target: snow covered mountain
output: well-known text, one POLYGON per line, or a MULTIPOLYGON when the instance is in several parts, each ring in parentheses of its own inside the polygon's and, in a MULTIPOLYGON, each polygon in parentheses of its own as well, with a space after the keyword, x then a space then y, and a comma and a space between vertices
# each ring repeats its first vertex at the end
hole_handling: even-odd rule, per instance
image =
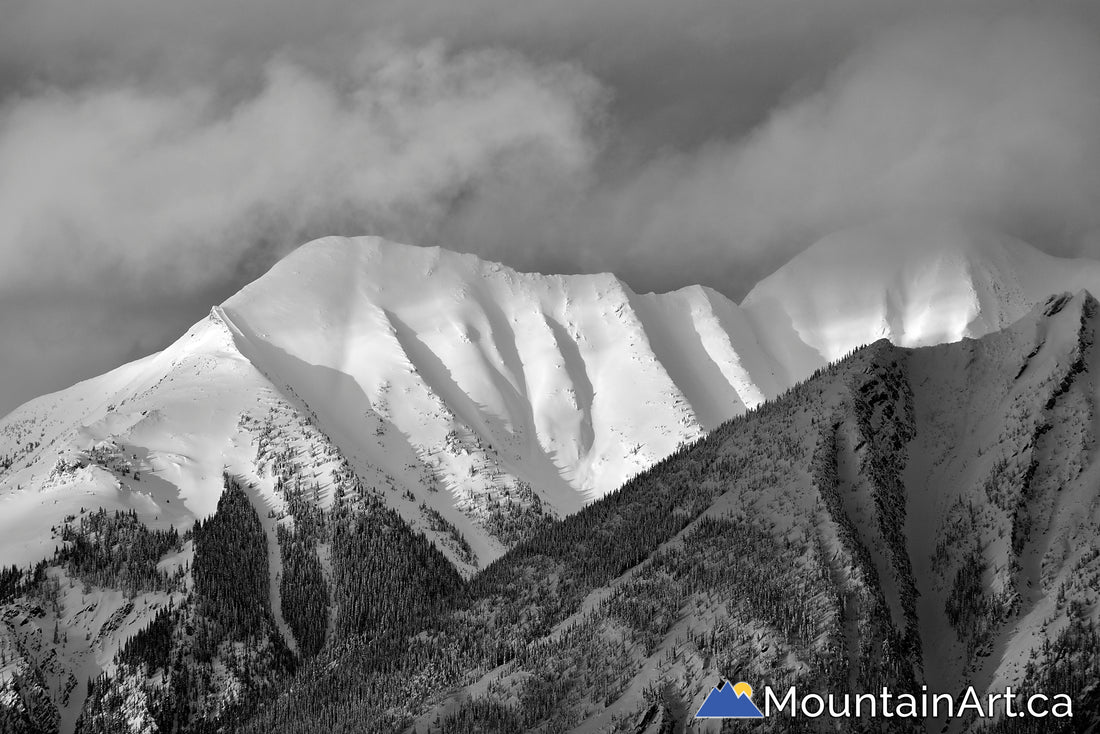
POLYGON ((543 517, 570 514, 675 450, 859 346, 884 337, 905 346, 948 342, 1001 329, 1053 292, 1090 288, 1100 293, 1100 262, 1052 258, 1022 243, 952 224, 927 228, 892 221, 834 235, 813 246, 754 288, 740 307, 710 288, 690 287, 666 294, 637 294, 611 274, 558 276, 525 274, 467 255, 367 238, 327 238, 306 244, 223 304, 163 352, 25 405, 0 421, 0 558, 19 565, 35 561, 55 544, 44 531, 85 505, 136 510, 154 524, 182 526, 214 512, 223 469, 264 486, 264 502, 281 509, 274 487, 276 456, 289 452, 311 468, 325 501, 331 503, 332 471, 349 470, 373 488, 386 488, 393 506, 415 527, 435 536, 462 568, 493 559, 543 517))
POLYGON ((785 386, 803 378, 819 366, 837 360, 855 347, 885 338, 900 346, 921 346, 952 342, 997 331, 1020 319, 1035 305, 1056 292, 1100 291, 1100 261, 1052 257, 1021 241, 982 229, 962 221, 917 221, 895 218, 828 235, 754 287, 741 304, 766 352, 772 356, 785 386))
MULTIPOLYGON (((1020 326, 978 342, 884 356, 904 363, 904 382, 886 388, 919 397, 915 416, 880 426, 917 458, 905 464, 906 496, 929 495, 931 504, 908 514, 909 551, 894 546, 874 488, 861 485, 860 415, 826 416, 824 403, 770 438, 781 452, 726 509, 744 513, 747 490, 754 509, 786 527, 814 525, 804 465, 786 455, 801 441, 825 441, 810 427, 841 424, 829 440, 840 482, 849 484, 832 534, 877 527, 846 550, 867 580, 838 591, 889 610, 892 627, 876 632, 900 647, 909 665, 935 665, 962 680, 990 639, 914 649, 912 640, 945 629, 939 610, 950 596, 959 559, 926 560, 964 518, 954 508, 975 485, 996 497, 1011 526, 987 547, 989 595, 1017 587, 1031 614, 1012 650, 1029 651, 1049 602, 1051 545, 1028 545, 1047 506, 1015 470, 1025 454, 1048 464, 1051 475, 1092 465, 1083 443, 1066 458, 1035 429, 1069 401, 1064 388, 1092 359, 1076 325, 1093 316, 1086 297, 1048 301, 1049 293, 1081 288, 1100 292, 1100 262, 1052 258, 1024 244, 954 224, 922 229, 894 221, 834 235, 818 243, 759 284, 739 306, 713 290, 695 286, 666 294, 636 294, 612 275, 528 275, 466 255, 366 238, 328 238, 305 245, 220 306, 166 350, 21 407, 0 421, 0 593, 30 583, 25 570, 84 532, 101 538, 106 520, 91 518, 99 508, 135 513, 115 519, 125 537, 184 529, 216 512, 228 474, 243 488, 266 538, 267 616, 250 665, 280 654, 277 636, 298 654, 311 627, 288 607, 286 579, 304 578, 336 590, 354 557, 311 513, 343 518, 380 506, 396 514, 382 524, 414 553, 421 552, 402 528, 425 534, 467 578, 513 546, 623 484, 736 415, 744 414, 864 343, 885 337, 902 346, 932 345, 996 332, 1030 313, 1020 326), (988 448, 1016 441, 1002 467, 988 448), (945 495, 933 481, 960 491, 945 495), (935 525, 945 511, 952 527, 935 525)), ((0 682, 35 673, 34 683, 0 691, 40 691, 62 732, 72 731, 84 704, 83 680, 115 669, 123 643, 170 607, 193 622, 209 612, 192 606, 195 537, 170 542, 157 535, 148 547, 169 548, 143 576, 92 584, 72 562, 57 558, 35 570, 34 596, 7 610, 0 624, 0 682)), ((348 602, 334 597, 319 643, 357 622, 343 619, 348 602)), ((1091 435, 1089 412, 1067 422, 1065 440, 1091 435)), ((1076 510, 1055 523, 1084 534, 1076 510)), ((1090 381, 1074 399, 1091 406, 1090 381)), ((1062 560, 1089 550, 1066 544, 1062 560)), ((1020 599, 992 595, 1021 612, 1020 599)), ((145 695, 135 678, 125 697, 145 695)), ((1084 484, 1077 505, 1091 506, 1084 484)), ((228 688, 252 685, 246 675, 228 688)))
POLYGON ((333 487, 328 471, 345 461, 365 484, 390 491, 395 505, 414 526, 430 532, 439 516, 472 544, 470 559, 491 560, 516 538, 523 524, 575 511, 690 440, 783 388, 738 307, 717 293, 697 286, 665 295, 637 295, 612 275, 572 276, 527 275, 467 255, 364 238, 353 240, 330 238, 307 244, 212 312, 166 351, 27 404, 0 421, 0 456, 7 456, 0 480, 0 536, 5 537, 4 560, 22 564, 41 557, 54 543, 41 532, 87 504, 139 510, 143 517, 178 524, 213 513, 224 469, 271 489, 275 454, 289 450, 310 465, 324 493, 333 487))

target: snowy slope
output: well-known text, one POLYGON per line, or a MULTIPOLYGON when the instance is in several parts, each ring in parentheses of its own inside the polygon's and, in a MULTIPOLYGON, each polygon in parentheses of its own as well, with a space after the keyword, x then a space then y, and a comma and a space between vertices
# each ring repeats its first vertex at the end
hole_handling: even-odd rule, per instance
POLYGON ((240 329, 253 359, 275 379, 291 385, 325 420, 342 449, 381 466, 397 454, 426 465, 458 503, 473 502, 470 494, 505 488, 495 476, 506 475, 531 484, 557 513, 571 512, 725 419, 781 389, 737 307, 713 291, 693 287, 669 294, 639 296, 612 275, 548 276, 526 274, 436 248, 416 248, 365 238, 353 241, 329 239, 311 243, 225 303, 224 314, 240 329), (381 441, 361 441, 362 436, 378 433, 381 441))
POLYGON ((1100 261, 1052 257, 1023 242, 958 221, 939 222, 887 220, 832 234, 809 248, 752 289, 741 304, 766 350, 775 358, 788 382, 802 378, 815 368, 844 356, 854 347, 883 338, 901 346, 920 346, 950 342, 991 333, 1016 321, 1051 294, 1086 289, 1100 293, 1100 261))
POLYGON ((235 351, 228 331, 211 320, 203 320, 166 350, 59 393, 34 400, 9 415, 0 426, 4 452, 17 458, 0 479, 0 532, 6 540, 4 562, 23 564, 39 559, 55 545, 47 530, 65 515, 76 513, 80 508, 137 509, 147 523, 155 527, 173 521, 178 527, 212 513, 218 493, 209 491, 220 484, 221 469, 230 459, 229 437, 234 434, 239 412, 254 401, 263 377, 235 351), (106 448, 115 461, 90 460, 85 454, 97 446, 106 448), (85 465, 73 470, 58 464, 59 458, 85 465))

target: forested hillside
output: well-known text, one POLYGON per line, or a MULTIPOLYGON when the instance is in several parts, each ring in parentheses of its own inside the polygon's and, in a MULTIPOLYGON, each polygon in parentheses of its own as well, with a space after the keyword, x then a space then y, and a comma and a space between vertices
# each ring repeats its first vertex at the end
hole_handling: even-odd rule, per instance
POLYGON ((89 681, 89 695, 75 730, 81 734, 110 734, 125 730, 214 732, 234 729, 252 713, 255 704, 294 669, 296 662, 274 625, 268 588, 268 559, 263 528, 241 485, 226 475, 225 487, 214 516, 196 524, 191 534, 195 548, 190 591, 182 604, 162 608, 149 626, 130 639, 118 653, 115 673, 89 681))

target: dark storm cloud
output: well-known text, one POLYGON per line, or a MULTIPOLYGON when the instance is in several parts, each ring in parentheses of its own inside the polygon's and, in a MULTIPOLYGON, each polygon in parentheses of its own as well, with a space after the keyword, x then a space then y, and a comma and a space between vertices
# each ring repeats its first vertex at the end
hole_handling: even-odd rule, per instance
POLYGON ((620 271, 640 288, 667 288, 702 280, 735 296, 783 260, 830 231, 898 211, 931 218, 963 215, 1027 237, 1050 250, 1069 253, 1098 245, 1100 108, 1097 99, 1100 53, 1088 4, 1052 4, 1040 16, 1015 3, 947 3, 892 0, 591 1, 353 2, 342 0, 149 3, 132 0, 9 0, 0 29, 0 298, 0 336, 10 348, 0 362, 0 413, 46 387, 58 387, 165 340, 299 241, 319 234, 376 232, 411 241, 444 244, 531 269, 620 271), (79 312, 86 328, 54 328, 65 312, 79 312), (159 316, 134 320, 129 315, 156 301, 159 316))

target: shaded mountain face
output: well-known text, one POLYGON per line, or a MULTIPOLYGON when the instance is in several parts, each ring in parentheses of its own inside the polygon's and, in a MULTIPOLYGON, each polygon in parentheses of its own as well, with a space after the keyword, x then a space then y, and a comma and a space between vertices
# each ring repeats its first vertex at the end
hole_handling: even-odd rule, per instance
MULTIPOLYGON (((436 722, 482 732, 490 719, 555 730, 681 721, 720 675, 821 686, 990 684, 1069 674, 1055 665, 1027 670, 1031 649, 1091 630, 1092 547, 1096 534, 1092 463, 1092 300, 1084 295, 1047 301, 1038 292, 1058 279, 1090 280, 1100 265, 1060 260, 951 226, 940 233, 962 259, 870 259, 865 230, 820 243, 753 291, 741 307, 704 288, 640 296, 611 276, 528 276, 472 257, 367 239, 327 239, 306 246, 211 313, 166 351, 24 406, 0 422, 0 652, 3 710, 28 731, 108 731, 125 720, 137 731, 239 727, 288 680, 298 682, 256 726, 308 731, 318 722, 369 721, 375 730, 436 722), (219 515, 228 486, 240 492, 228 527, 253 539, 238 562, 249 575, 218 586, 195 579, 225 543, 194 521, 219 515), (987 333, 1023 315, 1036 299, 1041 305, 1016 325, 978 340, 914 350, 877 343, 829 368, 823 366, 874 336, 921 344, 987 333), (255 589, 266 577, 267 611, 241 622, 225 586, 255 589), (828 263, 868 260, 856 276, 828 263)), ((873 236, 904 238, 894 223, 873 236)))

